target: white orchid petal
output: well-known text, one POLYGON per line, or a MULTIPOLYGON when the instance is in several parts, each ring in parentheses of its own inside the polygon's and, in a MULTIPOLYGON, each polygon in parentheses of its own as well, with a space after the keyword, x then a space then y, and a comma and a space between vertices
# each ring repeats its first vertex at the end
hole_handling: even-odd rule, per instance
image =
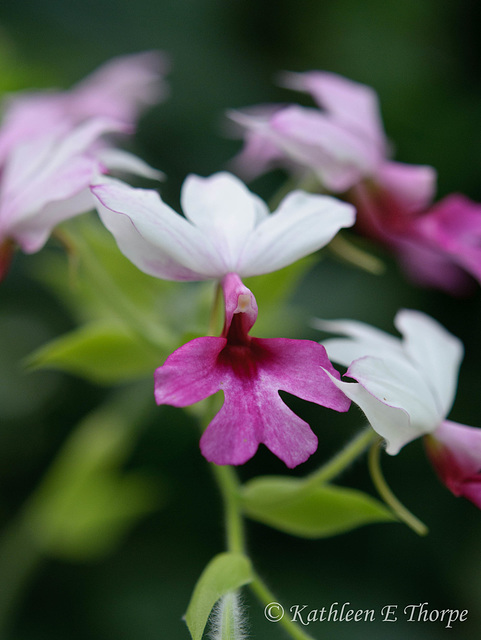
POLYGON ((285 73, 281 78, 282 83, 293 89, 310 93, 319 106, 327 111, 331 117, 353 132, 358 132, 371 141, 381 150, 385 148, 385 136, 380 112, 378 96, 372 88, 330 72, 311 71, 303 73, 285 73))
POLYGON ((318 329, 331 333, 336 333, 347 336, 356 340, 361 346, 364 345, 366 350, 362 355, 378 355, 378 353, 385 353, 386 349, 400 352, 402 348, 401 340, 381 330, 359 321, 349 320, 332 320, 314 319, 311 325, 318 329))
POLYGON ((406 360, 370 357, 368 356, 354 361, 349 368, 346 375, 353 378, 375 397, 382 402, 394 407, 402 409, 410 416, 411 425, 416 431, 416 437, 433 431, 438 425, 441 419, 437 405, 427 382, 411 363, 406 360))
POLYGON ((20 220, 13 226, 10 232, 25 253, 33 253, 38 251, 43 247, 51 233, 53 228, 58 224, 81 213, 95 209, 95 200, 89 188, 85 186, 75 194, 71 194, 66 199, 52 200, 38 211, 34 211, 31 215, 20 220))
POLYGON ((162 172, 153 168, 143 160, 135 155, 123 150, 111 147, 100 150, 95 155, 100 161, 109 171, 127 173, 151 179, 161 180, 165 178, 165 174, 162 172))
POLYGON ((386 450, 391 455, 396 455, 404 445, 416 438, 419 434, 412 428, 409 416, 404 409, 397 407, 391 406, 383 402, 373 395, 360 384, 356 382, 350 383, 338 380, 330 375, 332 382, 350 399, 358 405, 375 431, 386 441, 386 450))
POLYGON ((239 272, 243 276, 259 275, 280 269, 326 245, 341 228, 352 226, 355 218, 355 211, 353 207, 328 196, 310 194, 294 190, 281 203, 278 209, 255 228, 242 255, 239 272))
POLYGON ((456 392, 459 368, 465 350, 460 340, 451 334, 435 320, 423 313, 411 310, 402 310, 396 315, 395 326, 403 335, 404 339, 403 346, 407 355, 430 385, 432 394, 436 401, 442 418, 446 417, 452 406, 456 392))
POLYGON ((200 230, 191 224, 162 201, 158 193, 152 190, 135 189, 116 180, 104 180, 104 182, 93 187, 92 191, 98 200, 98 210, 103 222, 115 237, 121 251, 139 268, 149 274, 160 278, 176 280, 200 280, 223 275, 223 269, 219 262, 217 254, 200 230))
POLYGON ((239 179, 229 173, 221 172, 207 178, 191 175, 186 180, 182 188, 181 199, 182 208, 187 218, 208 237, 216 248, 218 256, 223 260, 226 273, 230 271, 237 271, 239 257, 259 218, 267 216, 268 212, 266 205, 258 197, 251 193, 239 179))

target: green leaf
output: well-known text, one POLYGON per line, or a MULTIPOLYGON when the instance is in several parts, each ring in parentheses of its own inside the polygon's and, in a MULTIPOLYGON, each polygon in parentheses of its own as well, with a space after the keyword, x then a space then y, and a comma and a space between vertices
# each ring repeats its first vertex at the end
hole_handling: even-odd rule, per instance
POLYGON ((249 559, 241 553, 221 553, 213 558, 201 575, 196 585, 185 616, 185 620, 193 640, 201 640, 208 618, 213 607, 220 597, 236 590, 252 581, 253 573, 249 559))
POLYGON ((23 514, 24 521, 36 545, 46 554, 74 560, 82 560, 99 557, 111 551, 121 540, 130 527, 141 517, 159 507, 161 499, 158 483, 144 476, 138 471, 124 472, 121 467, 135 445, 136 423, 144 414, 144 402, 140 404, 124 390, 121 395, 115 397, 115 401, 94 412, 79 424, 63 446, 35 492, 26 503, 23 514))
POLYGON ((27 367, 33 370, 43 368, 62 370, 85 378, 100 384, 113 384, 152 375, 154 370, 160 365, 168 354, 150 351, 124 328, 116 324, 99 322, 83 326, 50 342, 31 355, 26 362, 27 367))
POLYGON ((302 479, 273 476, 253 479, 244 485, 242 496, 242 505, 247 515, 251 518, 287 533, 307 538, 320 538, 336 535, 366 524, 377 522, 395 521, 395 517, 379 502, 367 494, 356 490, 329 485, 310 485, 302 479))

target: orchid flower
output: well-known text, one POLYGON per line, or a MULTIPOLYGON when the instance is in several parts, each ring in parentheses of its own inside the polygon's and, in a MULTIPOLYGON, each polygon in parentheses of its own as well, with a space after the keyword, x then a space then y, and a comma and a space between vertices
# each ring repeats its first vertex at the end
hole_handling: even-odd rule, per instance
POLYGON ((459 367, 463 356, 463 344, 434 320, 421 312, 403 309, 396 315, 395 325, 403 337, 398 338, 359 322, 345 321, 316 321, 316 326, 322 330, 347 336, 322 341, 331 360, 348 367, 346 375, 357 382, 346 382, 331 378, 334 384, 362 409, 374 430, 385 440, 387 453, 394 455, 407 443, 424 435, 429 456, 442 480, 455 495, 463 495, 481 507, 481 429, 456 424, 446 419, 455 397, 459 367))
POLYGON ((315 174, 322 188, 334 193, 342 193, 357 209, 356 230, 387 247, 395 254, 407 275, 419 284, 443 289, 451 293, 463 292, 472 280, 467 274, 481 282, 481 255, 479 249, 481 206, 456 193, 433 205, 436 177, 433 167, 396 163, 389 159, 390 149, 383 128, 377 95, 371 88, 327 72, 312 71, 304 73, 286 73, 282 78, 283 84, 289 88, 309 93, 319 108, 310 108, 297 105, 268 105, 230 112, 230 117, 241 129, 245 138, 244 150, 233 160, 234 168, 243 176, 253 178, 276 166, 280 166, 295 174, 315 174))
POLYGON ((0 132, 0 167, 4 163, 7 156, 17 145, 37 137, 61 124, 70 128, 78 125, 91 118, 108 118, 122 123, 124 132, 132 132, 139 117, 145 108, 164 99, 167 94, 164 78, 168 68, 166 57, 161 52, 151 51, 114 58, 103 65, 71 89, 66 91, 30 91, 13 94, 4 98, 2 125, 0 132))
POLYGON ((445 420, 432 436, 425 436, 425 446, 429 458, 441 480, 455 496, 463 496, 472 502, 481 510, 481 429, 470 427, 445 420))
POLYGON ((461 293, 468 291, 474 280, 481 284, 481 205, 460 194, 451 194, 443 199, 409 222, 402 241, 398 239, 398 254, 404 268, 414 280, 421 284, 434 286, 452 293, 461 293))
POLYGON ((223 171, 206 178, 191 175, 185 180, 181 194, 181 202, 185 217, 179 215, 163 201, 156 191, 134 188, 119 181, 101 178, 98 184, 92 187, 101 219, 114 236, 121 251, 141 270, 156 277, 169 280, 220 280, 230 272, 243 277, 265 274, 282 268, 326 245, 341 228, 351 226, 355 217, 354 208, 331 197, 292 191, 272 214, 265 203, 234 176, 223 171))
POLYGON ((155 171, 139 158, 115 147, 106 139, 107 135, 132 133, 134 124, 142 109, 160 95, 162 58, 153 52, 113 60, 70 91, 53 93, 33 93, 12 97, 8 100, 0 133, 0 278, 6 272, 15 244, 29 254, 42 248, 55 225, 62 221, 94 208, 94 201, 89 188, 99 174, 115 171, 127 172, 152 178, 160 178, 160 172, 155 171))
POLYGON ((275 339, 259 339, 248 335, 257 318, 257 305, 253 294, 241 281, 237 274, 229 273, 221 280, 225 303, 225 323, 221 337, 203 337, 195 339, 176 350, 155 373, 155 397, 157 403, 183 407, 193 404, 222 390, 225 398, 223 406, 204 432, 200 442, 201 451, 206 459, 220 465, 241 465, 254 455, 260 443, 264 444, 290 468, 304 462, 317 448, 317 439, 307 423, 294 414, 281 399, 278 391, 283 390, 300 398, 339 411, 347 411, 350 402, 332 383, 327 371, 334 377, 339 375, 331 365, 322 346, 309 340, 275 339))
POLYGON ((319 109, 292 105, 273 105, 229 112, 229 116, 244 131, 246 138, 245 148, 235 160, 234 165, 241 174, 253 178, 275 166, 296 167, 306 172, 315 174, 324 188, 333 193, 344 193, 365 179, 373 182, 399 197, 409 210, 416 210, 426 205, 432 198, 435 184, 435 172, 431 167, 408 165, 391 161, 389 157, 389 145, 383 129, 377 96, 371 88, 329 72, 312 71, 303 73, 289 73, 282 75, 282 83, 289 88, 310 93, 319 109))
POLYGON ((12 245, 12 241, 20 246, 25 253, 33 253, 42 248, 54 227, 59 223, 74 216, 95 208, 95 203, 89 188, 100 173, 112 170, 123 170, 154 178, 160 175, 139 159, 132 156, 96 146, 104 134, 126 130, 118 122, 103 118, 94 118, 71 129, 61 125, 30 141, 19 144, 9 154, 0 176, 0 246, 12 245))
POLYGON ((222 335, 197 338, 176 350, 155 373, 155 395, 157 403, 183 407, 198 402, 222 389, 225 396, 224 404, 201 438, 201 451, 207 459, 218 464, 242 464, 254 455, 259 443, 263 443, 291 468, 304 461, 317 449, 317 439, 307 424, 290 411, 279 396, 279 389, 338 411, 346 411, 350 402, 334 385, 326 371, 334 377, 338 375, 328 360, 323 347, 312 341, 283 339, 259 339, 248 336, 257 318, 257 304, 253 294, 241 281, 241 277, 264 274, 279 269, 324 246, 341 228, 354 223, 354 208, 329 197, 298 192, 289 193, 272 215, 262 200, 248 190, 242 182, 228 173, 219 173, 207 178, 190 175, 183 185, 181 197, 185 218, 177 214, 152 190, 135 189, 118 181, 105 179, 91 189, 98 200, 98 209, 103 222, 116 238, 120 250, 139 268, 150 275, 169 280, 219 280, 222 287, 225 305, 225 321, 222 335))

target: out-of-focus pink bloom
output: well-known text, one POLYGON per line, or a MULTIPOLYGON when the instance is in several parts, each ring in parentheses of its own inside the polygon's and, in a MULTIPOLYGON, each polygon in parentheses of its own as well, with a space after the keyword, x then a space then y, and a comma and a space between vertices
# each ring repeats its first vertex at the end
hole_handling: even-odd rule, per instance
POLYGON ((264 444, 290 468, 304 462, 317 448, 317 439, 307 423, 294 414, 280 398, 279 389, 306 400, 339 411, 347 411, 350 401, 336 388, 326 370, 334 377, 340 377, 327 358, 324 347, 312 341, 283 339, 258 339, 248 335, 257 318, 257 305, 253 295, 236 274, 228 273, 222 280, 225 305, 225 325, 221 336, 198 338, 184 345, 168 357, 164 365, 155 371, 155 397, 157 403, 183 407, 193 404, 222 390, 224 394, 224 404, 202 435, 200 444, 202 453, 208 460, 217 464, 242 465, 254 455, 260 443, 264 444))
POLYGON ((221 172, 206 178, 191 175, 185 180, 180 196, 185 217, 180 216, 164 202, 156 191, 133 188, 119 181, 100 177, 98 185, 92 187, 100 217, 114 236, 121 251, 140 269, 153 276, 170 280, 220 280, 228 273, 234 272, 243 277, 265 274, 286 266, 326 245, 341 228, 354 224, 355 213, 353 207, 332 197, 292 191, 280 204, 276 211, 271 214, 266 204, 254 194, 236 177, 226 172, 221 172))
POLYGON ((0 280, 7 270, 15 243, 28 253, 38 251, 45 243, 55 225, 64 220, 94 208, 94 199, 89 188, 100 174, 118 171, 159 178, 160 174, 149 167, 140 159, 114 146, 108 136, 132 133, 137 119, 145 107, 164 95, 165 59, 155 51, 112 60, 70 91, 45 93, 39 92, 22 94, 10 97, 6 102, 0 136, 0 269, 0 280))
POLYGON ((409 165, 393 162, 389 159, 389 147, 383 128, 377 96, 371 88, 327 72, 312 71, 304 73, 289 73, 283 75, 283 84, 291 88, 311 94, 320 109, 289 105, 266 106, 261 109, 250 109, 230 112, 230 116, 245 132, 246 146, 234 162, 236 169, 252 178, 276 166, 297 166, 297 172, 314 173, 324 188, 335 193, 345 192, 363 180, 372 180, 398 197, 410 207, 416 208, 426 205, 433 196, 435 185, 435 172, 431 167, 409 165))
POLYGON ((435 204, 422 210, 410 209, 395 195, 372 184, 361 183, 351 190, 350 199, 357 206, 357 230, 369 237, 390 248, 397 257, 403 269, 411 279, 421 285, 439 288, 453 294, 462 294, 469 291, 474 279, 481 283, 481 205, 460 194, 452 194, 435 204))
POLYGON ((448 421, 444 421, 432 436, 425 437, 425 446, 429 458, 441 480, 454 495, 465 497, 481 509, 481 429, 474 428, 448 421))
POLYGON ((470 284, 467 274, 481 283, 481 205, 460 194, 451 194, 434 205, 421 215, 412 220, 408 230, 414 246, 425 250, 425 254, 418 260, 415 275, 422 280, 453 292, 461 291, 470 284), (430 251, 431 256, 426 255, 430 251))
POLYGON ((330 359, 348 367, 346 375, 357 382, 351 383, 332 378, 333 383, 362 409, 374 430, 386 440, 387 453, 394 455, 406 444, 419 437, 424 436, 427 452, 440 478, 455 495, 463 495, 481 508, 481 429, 460 425, 446 420, 455 397, 459 367, 463 354, 463 347, 460 341, 427 315, 412 310, 403 310, 396 315, 395 324, 402 334, 402 340, 362 323, 349 321, 320 321, 316 324, 320 329, 347 336, 329 339, 323 342, 330 359))
POLYGON ((443 289, 456 295, 468 290, 473 278, 481 283, 481 206, 458 194, 451 195, 433 206, 436 176, 432 167, 403 164, 390 160, 390 149, 383 129, 377 96, 371 88, 331 73, 312 71, 304 73, 288 73, 283 76, 284 86, 311 94, 319 109, 290 105, 271 105, 230 112, 230 117, 240 127, 245 139, 244 149, 233 161, 234 169, 249 178, 253 178, 275 167, 281 167, 298 176, 314 175, 324 190, 342 194, 345 199, 353 203, 357 208, 356 230, 390 249, 397 257, 408 276, 419 284, 443 289))
POLYGON ((46 134, 17 145, 8 156, 1 175, 0 210, 0 243, 12 240, 28 253, 38 251, 44 244, 56 224, 77 214, 92 209, 94 204, 89 188, 98 172, 105 169, 94 150, 99 139, 105 133, 119 130, 118 122, 101 119, 92 119, 72 129, 60 125, 46 134))
POLYGON ((167 94, 165 78, 168 68, 167 60, 164 54, 153 51, 113 58, 68 91, 29 91, 11 95, 4 100, 2 126, 0 133, 0 168, 8 154, 18 144, 43 134, 60 125, 73 127, 91 118, 102 117, 116 120, 122 125, 124 132, 133 132, 138 118, 146 108, 165 98, 167 94))

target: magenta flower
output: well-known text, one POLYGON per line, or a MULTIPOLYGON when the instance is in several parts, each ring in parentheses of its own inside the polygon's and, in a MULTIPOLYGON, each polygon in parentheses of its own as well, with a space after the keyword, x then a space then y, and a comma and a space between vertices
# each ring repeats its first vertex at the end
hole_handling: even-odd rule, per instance
POLYGON ((441 480, 455 496, 463 496, 472 502, 481 510, 481 430, 452 422, 446 420, 441 424, 433 435, 425 437, 425 446, 429 458, 441 480))
POLYGON ((372 185, 361 183, 351 190, 350 197, 357 210, 357 222, 356 229, 365 235, 388 247, 396 256, 405 273, 414 281, 420 285, 438 288, 454 294, 462 294, 468 291, 474 280, 481 282, 481 205, 472 201, 460 194, 453 194, 426 209, 415 211, 407 209, 401 201, 386 191, 372 185))
POLYGON ((224 406, 207 428, 201 440, 201 451, 207 459, 218 464, 241 464, 254 455, 259 443, 263 443, 291 468, 304 461, 317 449, 317 440, 307 424, 290 411, 277 393, 282 390, 307 400, 341 411, 347 410, 349 402, 332 382, 328 374, 337 375, 326 357, 324 348, 311 341, 301 340, 252 338, 248 335, 257 317, 257 306, 254 296, 243 284, 240 278, 268 273, 284 267, 327 244, 340 228, 352 225, 355 219, 353 207, 329 197, 295 191, 289 194, 272 214, 261 199, 249 191, 241 181, 227 173, 219 173, 207 178, 189 176, 183 185, 181 199, 185 217, 179 215, 164 203, 156 192, 132 188, 117 181, 105 179, 92 190, 98 200, 98 211, 104 223, 114 236, 122 252, 143 271, 160 278, 172 280, 218 280, 222 283, 225 305, 225 325, 221 336, 197 338, 176 350, 155 373, 155 395, 157 403, 186 407, 222 390, 225 396, 224 406))
POLYGON ((406 231, 406 240, 400 248, 400 255, 405 268, 420 283, 438 287, 454 293, 466 291, 474 279, 481 284, 481 205, 460 194, 451 194, 411 220, 406 231))
POLYGON ((324 341, 328 355, 332 360, 348 367, 346 375, 357 382, 345 382, 332 378, 333 383, 362 409, 374 430, 385 439, 387 453, 394 455, 409 442, 419 437, 424 437, 428 454, 440 478, 455 495, 464 495, 481 508, 481 430, 451 422, 446 419, 455 398, 459 367, 463 354, 463 344, 433 319, 419 311, 403 310, 396 315, 395 324, 402 335, 402 339, 390 335, 362 323, 349 321, 318 322, 318 328, 335 333, 344 334, 345 338, 334 338, 324 341))
POLYGON ((162 57, 154 52, 116 59, 107 64, 72 90, 66 92, 22 94, 8 99, 0 134, 0 280, 7 270, 15 244, 28 254, 37 251, 45 244, 54 226, 62 221, 94 208, 94 200, 89 187, 101 174, 117 170, 152 177, 159 177, 159 172, 155 171, 138 158, 115 147, 106 136, 130 133, 142 109, 160 95, 159 86, 161 79, 162 57))
POLYGON ((253 295, 236 274, 230 272, 221 280, 225 302, 225 324, 221 337, 202 337, 185 344, 167 358, 166 363, 155 371, 155 397, 157 403, 183 407, 193 404, 222 390, 225 398, 222 408, 206 429, 200 441, 201 450, 206 459, 219 465, 244 463, 254 455, 260 443, 264 444, 290 468, 304 462, 317 448, 317 439, 307 423, 294 414, 280 398, 279 389, 306 400, 339 411, 347 411, 350 402, 332 382, 326 370, 334 377, 339 376, 330 363, 323 347, 312 341, 283 339, 262 339, 250 337, 249 333, 257 317, 257 305, 253 295))

